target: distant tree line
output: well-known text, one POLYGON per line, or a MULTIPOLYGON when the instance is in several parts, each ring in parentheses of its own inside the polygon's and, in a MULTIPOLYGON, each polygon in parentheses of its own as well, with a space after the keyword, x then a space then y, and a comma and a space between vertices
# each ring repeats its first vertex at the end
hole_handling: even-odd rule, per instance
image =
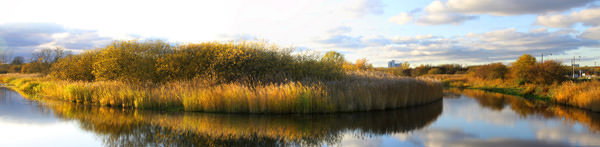
MULTIPOLYGON (((408 63, 403 63, 408 66, 388 68, 376 68, 375 70, 386 72, 402 76, 413 76, 413 77, 426 75, 443 74, 466 74, 471 77, 483 80, 493 80, 497 79, 506 80, 511 80, 518 84, 534 83, 537 84, 548 84, 559 83, 568 79, 569 72, 570 67, 564 66, 560 62, 552 60, 548 60, 542 63, 536 61, 535 57, 525 54, 518 59, 513 63, 506 65, 502 63, 492 63, 483 65, 467 66, 465 67, 458 64, 452 64, 432 65, 424 64, 411 68, 408 63)), ((581 70, 588 74, 599 73, 598 68, 590 67, 582 67, 581 70)))
POLYGON ((58 60, 70 55, 70 52, 66 52, 63 48, 45 48, 38 51, 33 52, 29 62, 27 62, 23 56, 7 57, 9 56, 5 53, 2 54, 2 64, 0 64, 0 73, 37 73, 48 74, 52 65, 58 61, 58 60))
POLYGON ((528 54, 525 54, 519 58, 509 66, 507 66, 501 63, 495 63, 478 66, 471 67, 468 73, 473 77, 488 80, 500 79, 505 80, 511 80, 515 81, 515 83, 520 85, 528 83, 541 84, 549 84, 560 83, 568 79, 569 71, 569 67, 562 65, 560 62, 552 60, 548 60, 542 63, 536 61, 535 57, 528 54))
POLYGON ((404 76, 413 76, 413 77, 425 75, 430 74, 463 74, 467 72, 468 68, 462 66, 458 64, 449 64, 435 65, 437 66, 427 64, 423 64, 418 66, 414 68, 411 68, 409 63, 405 62, 400 67, 386 68, 377 68, 374 70, 395 74, 393 75, 404 76))

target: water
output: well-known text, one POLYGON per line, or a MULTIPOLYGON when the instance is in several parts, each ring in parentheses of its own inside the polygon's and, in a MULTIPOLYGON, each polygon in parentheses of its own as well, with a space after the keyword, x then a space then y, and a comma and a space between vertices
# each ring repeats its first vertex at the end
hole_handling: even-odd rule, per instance
POLYGON ((171 113, 86 106, 48 100, 32 101, 11 90, 0 88, 0 146, 151 146, 164 145, 187 146, 193 145, 258 146, 284 145, 331 146, 454 146, 459 145, 476 146, 577 146, 600 145, 600 114, 567 107, 549 105, 544 103, 533 102, 517 97, 474 90, 447 90, 445 97, 442 101, 418 107, 390 111, 315 115, 257 115, 190 113, 171 113))

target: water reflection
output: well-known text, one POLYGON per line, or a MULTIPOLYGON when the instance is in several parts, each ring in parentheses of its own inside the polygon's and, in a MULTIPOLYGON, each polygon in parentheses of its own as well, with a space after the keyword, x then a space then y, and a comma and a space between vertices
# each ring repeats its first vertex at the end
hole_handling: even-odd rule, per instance
POLYGON ((327 145, 344 146, 589 146, 600 145, 600 113, 593 113, 588 111, 536 101, 529 101, 519 97, 474 90, 450 89, 446 91, 444 100, 424 106, 390 111, 310 115, 264 115, 164 112, 85 106, 50 100, 28 101, 15 92, 0 87, 0 142, 0 146, 38 146, 51 144, 58 146, 70 145, 76 146, 262 146, 298 145, 315 146, 327 145))
POLYGON ((109 146, 159 146, 168 145, 183 146, 198 145, 203 146, 224 145, 228 146, 251 145, 263 146, 282 145, 315 145, 338 144, 343 135, 350 133, 360 137, 380 136, 395 133, 400 133, 422 128, 433 122, 442 112, 442 102, 440 101, 424 106, 391 111, 332 114, 304 115, 263 115, 229 114, 185 113, 161 113, 153 111, 146 111, 115 109, 103 107, 92 107, 52 101, 45 101, 46 107, 52 109, 54 114, 59 118, 67 120, 74 120, 80 123, 82 129, 93 132, 100 136, 105 144, 109 146))
MULTIPOLYGON (((549 104, 545 102, 528 100, 520 97, 476 90, 465 89, 458 91, 464 95, 472 98, 478 102, 482 107, 497 111, 501 111, 504 109, 510 109, 523 118, 532 117, 539 117, 547 119, 557 118, 564 120, 564 123, 568 124, 579 123, 585 126, 588 130, 596 133, 600 133, 600 113, 596 113, 584 110, 561 105, 549 104)), ((454 88, 454 94, 457 92, 454 88)), ((449 90, 448 92, 452 92, 453 90, 449 90)))

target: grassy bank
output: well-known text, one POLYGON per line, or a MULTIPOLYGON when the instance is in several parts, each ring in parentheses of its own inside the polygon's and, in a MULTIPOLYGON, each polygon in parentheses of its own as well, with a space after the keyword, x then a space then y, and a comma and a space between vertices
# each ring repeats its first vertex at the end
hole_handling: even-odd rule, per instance
POLYGON ((526 98, 551 102, 553 103, 567 105, 596 112, 600 112, 600 88, 598 88, 600 85, 600 81, 587 81, 579 82, 567 81, 559 84, 557 83, 548 85, 546 84, 527 84, 519 85, 509 81, 500 79, 492 80, 487 80, 478 78, 468 77, 468 75, 434 75, 427 77, 429 78, 441 80, 445 87, 476 89, 524 97, 526 98))
POLYGON ((138 85, 115 81, 100 81, 92 82, 55 80, 51 78, 32 75, 15 74, 1 75, 0 79, 14 89, 26 95, 52 98, 85 104, 129 108, 215 112, 256 113, 317 113, 363 111, 380 110, 398 108, 430 103, 442 98, 442 87, 440 83, 432 80, 395 77, 384 74, 377 74, 365 72, 350 73, 345 79, 326 81, 303 81, 255 85, 249 86, 245 83, 235 83, 215 84, 201 79, 171 82, 160 84, 150 84, 138 85))
POLYGON ((29 95, 52 98, 85 104, 116 107, 178 111, 222 112, 235 113, 318 113, 364 111, 391 109, 430 103, 442 98, 442 86, 438 81, 400 77, 372 70, 372 66, 364 59, 352 63, 345 60, 342 54, 328 51, 325 55, 309 52, 293 52, 293 48, 283 48, 262 42, 208 42, 192 44, 174 45, 160 41, 116 41, 106 46, 75 55, 61 56, 52 61, 38 60, 51 68, 43 68, 48 75, 8 74, 0 75, 0 80, 20 92, 29 95))

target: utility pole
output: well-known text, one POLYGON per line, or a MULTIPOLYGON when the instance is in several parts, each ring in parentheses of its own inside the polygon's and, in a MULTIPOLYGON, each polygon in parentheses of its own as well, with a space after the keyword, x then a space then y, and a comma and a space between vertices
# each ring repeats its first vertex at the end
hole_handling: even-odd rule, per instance
POLYGON ((572 61, 571 59, 572 69, 572 78, 575 79, 575 62, 576 64, 575 60, 575 56, 574 55, 572 61))
MULTIPOLYGON (((544 63, 544 53, 541 53, 541 63, 544 63)), ((550 56, 552 56, 552 53, 549 53, 550 56)), ((547 54, 548 54, 548 53, 547 52, 547 54)))
MULTIPOLYGON (((582 75, 582 71, 580 67, 582 66, 578 64, 577 69, 579 70, 579 74, 578 77, 581 77, 582 75)), ((581 59, 582 55, 581 57, 580 55, 578 60, 580 63, 581 65, 581 59)))

